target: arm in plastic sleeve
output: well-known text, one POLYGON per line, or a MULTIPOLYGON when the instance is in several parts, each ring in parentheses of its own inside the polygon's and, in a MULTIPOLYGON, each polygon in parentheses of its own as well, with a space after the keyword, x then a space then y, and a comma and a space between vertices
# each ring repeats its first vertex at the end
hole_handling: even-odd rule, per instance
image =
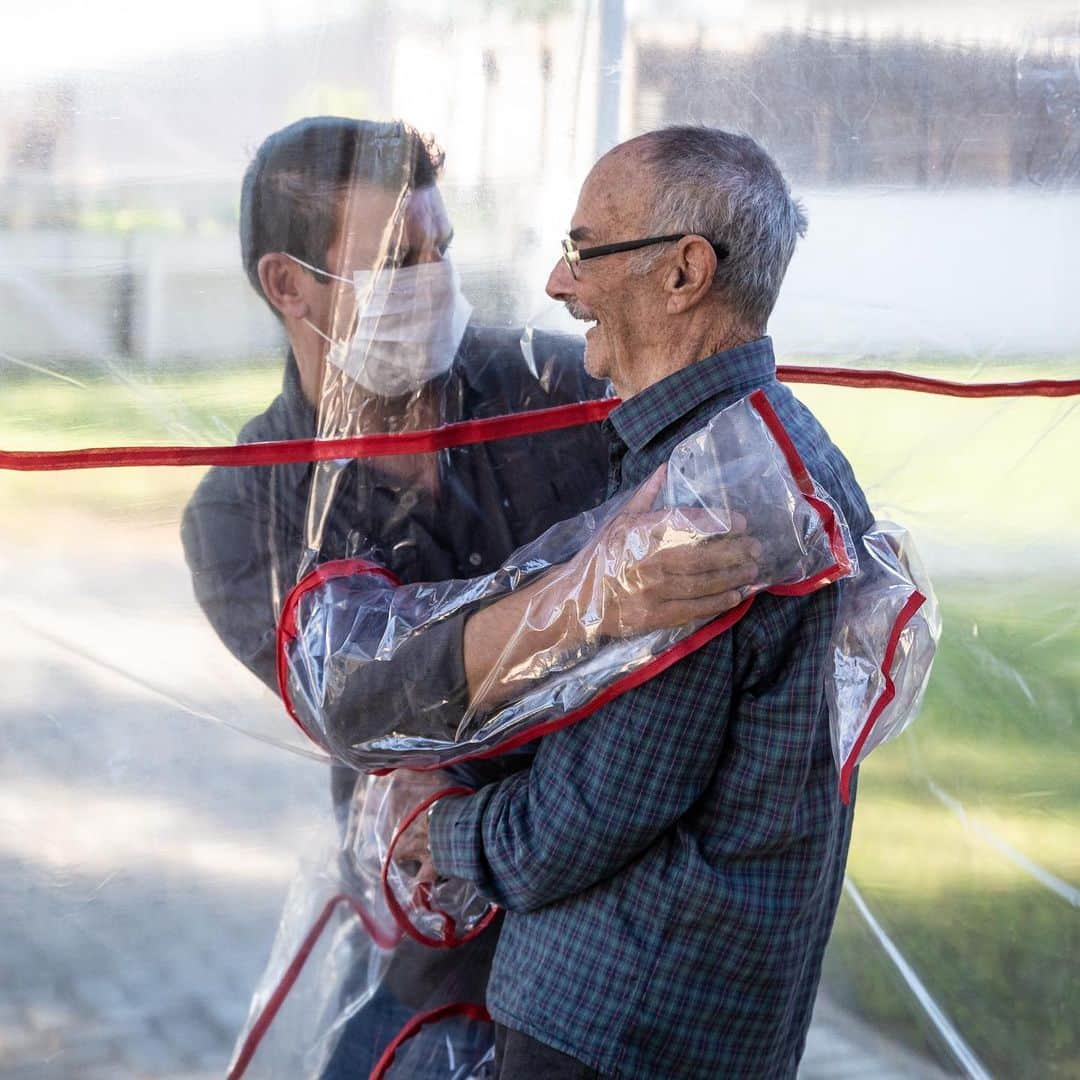
MULTIPOLYGON (((719 596, 692 596, 677 604, 653 604, 667 580, 650 586, 645 602, 625 580, 625 545, 654 545, 658 557, 669 556, 671 544, 682 544, 696 571, 704 555, 693 547, 696 511, 658 512, 633 521, 648 520, 611 540, 607 529, 626 499, 614 502, 607 515, 587 514, 556 527, 493 575, 473 580, 398 586, 382 568, 348 563, 320 568, 323 580, 296 605, 298 634, 286 650, 291 701, 307 730, 334 755, 360 767, 394 766, 396 746, 419 753, 432 748, 450 754, 472 726, 482 741, 520 730, 594 692, 593 687, 649 660, 685 620, 686 603, 701 620, 740 603, 739 587, 751 583, 758 572, 743 536, 737 537, 716 585, 700 585, 707 575, 695 573, 692 589, 719 590, 719 596), (515 610, 506 640, 495 651, 492 668, 478 698, 470 699, 465 669, 462 625, 479 606, 498 608, 500 599, 515 610), (657 620, 665 625, 652 640, 631 644, 634 633, 657 620), (623 649, 604 657, 604 643, 613 635, 623 639, 623 649), (586 658, 593 666, 577 671, 586 658)), ((706 526, 725 536, 731 532, 730 518, 721 525, 706 511, 706 526)))
POLYGON ((767 424, 765 403, 743 398, 675 448, 665 468, 641 488, 556 525, 516 553, 495 573, 474 579, 400 586, 379 566, 320 567, 317 579, 299 585, 291 621, 282 636, 284 670, 294 711, 310 734, 356 768, 443 763, 462 753, 488 749, 543 722, 587 707, 604 689, 636 672, 752 593, 764 589, 818 588, 850 572, 850 543, 842 518, 797 462, 793 464, 767 424), (460 620, 510 594, 507 603, 525 604, 479 693, 471 698, 460 681, 433 704, 423 642, 444 625, 443 654, 461 648, 460 620), (375 724, 365 721, 374 697, 364 688, 375 671, 404 673, 396 699, 402 710, 391 718, 380 703, 375 724), (364 742, 365 733, 394 724, 391 735, 364 742), (406 669, 400 659, 410 651, 416 662, 406 669))

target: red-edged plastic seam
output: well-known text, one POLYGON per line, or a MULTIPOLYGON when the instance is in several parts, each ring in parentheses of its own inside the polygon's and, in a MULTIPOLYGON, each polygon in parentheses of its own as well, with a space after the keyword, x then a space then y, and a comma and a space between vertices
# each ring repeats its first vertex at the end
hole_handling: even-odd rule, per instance
POLYGON ((164 446, 107 447, 65 451, 16 452, 0 450, 0 469, 20 471, 60 471, 97 468, 181 466, 210 466, 247 467, 436 452, 449 448, 559 430, 604 420, 619 403, 619 399, 601 399, 448 424, 424 430, 327 439, 281 440, 216 447, 164 446))
POLYGON ((973 399, 1004 397, 1065 397, 1080 394, 1080 379, 1048 379, 979 383, 963 383, 885 370, 853 370, 830 367, 781 365, 777 367, 777 377, 782 381, 793 384, 813 384, 868 389, 891 389, 973 399))
POLYGON ((885 681, 885 687, 875 702, 851 750, 843 763, 840 773, 840 796, 845 805, 850 804, 850 784, 854 769, 858 763, 859 755, 875 724, 884 710, 894 700, 896 689, 890 673, 902 631, 925 602, 924 594, 914 591, 898 614, 889 637, 880 669, 885 681))
MULTIPOLYGON (((33 472, 108 468, 182 466, 261 466, 430 452, 510 437, 544 433, 601 421, 621 403, 617 397, 451 424, 428 430, 332 439, 287 440, 214 447, 174 446, 104 447, 55 451, 0 451, 0 470, 33 472)), ((1063 397, 1080 395, 1080 379, 1058 380, 1047 379, 1007 382, 967 384, 883 370, 853 371, 837 368, 778 366, 778 379, 792 384, 811 384, 869 389, 893 389, 964 398, 1021 397, 1063 397)))
POLYGON ((768 591, 779 596, 803 596, 850 573, 853 566, 832 506, 818 495, 818 490, 789 434, 776 414, 764 391, 759 389, 750 394, 750 403, 760 416, 779 447, 802 495, 817 512, 828 537, 835 564, 801 582, 771 587, 768 591))
POLYGON ((406 1041, 416 1035, 422 1027, 451 1017, 460 1015, 480 1022, 491 1023, 492 1019, 484 1006, 476 1003, 468 1002, 454 1002, 416 1015, 409 1020, 386 1048, 369 1075, 368 1080, 383 1080, 398 1051, 406 1041))
MULTIPOLYGON (((591 715, 613 700, 653 678, 734 625, 746 614, 753 602, 753 597, 749 597, 738 606, 704 626, 696 632, 659 655, 636 671, 618 680, 587 703, 572 711, 519 732, 494 746, 464 753, 448 760, 426 765, 398 766, 416 772, 434 771, 467 761, 480 760, 503 754, 542 737, 570 726, 591 715)), ((384 775, 395 770, 390 768, 372 770, 374 775, 384 775)))
POLYGON ((423 945, 433 948, 453 948, 472 940, 484 931, 498 914, 497 905, 489 905, 489 909, 473 928, 462 935, 458 935, 455 920, 447 913, 434 907, 430 901, 430 891, 419 887, 414 896, 422 906, 443 920, 444 936, 440 938, 430 937, 419 930, 402 907, 389 881, 389 869, 395 847, 404 833, 420 815, 425 812, 439 799, 457 795, 471 795, 475 790, 464 786, 454 786, 441 789, 428 797, 405 816, 391 840, 383 864, 381 878, 387 905, 401 932, 423 945))
POLYGON ((366 932, 380 949, 391 950, 401 941, 401 934, 387 935, 354 897, 341 893, 330 899, 311 928, 251 1029, 232 1067, 227 1074, 227 1080, 240 1080, 249 1065, 261 1042, 299 977, 304 966, 335 910, 342 903, 347 904, 362 923, 366 932))
POLYGON ((401 580, 389 570, 375 563, 362 559, 333 560, 320 566, 304 577, 290 592, 286 598, 278 623, 276 635, 276 668, 279 691, 287 713, 305 735, 324 750, 330 752, 321 739, 307 729, 297 714, 289 692, 287 650, 297 636, 296 613, 300 602, 307 593, 328 582, 339 578, 361 574, 369 574, 383 578, 396 587, 402 584, 401 580))

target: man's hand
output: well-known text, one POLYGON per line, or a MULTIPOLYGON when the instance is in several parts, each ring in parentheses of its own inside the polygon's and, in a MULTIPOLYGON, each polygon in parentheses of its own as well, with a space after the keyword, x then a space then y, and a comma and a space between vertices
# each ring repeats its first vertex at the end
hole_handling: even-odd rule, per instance
POLYGON ((651 509, 666 479, 666 466, 662 466, 595 538, 558 576, 560 586, 565 582, 566 594, 554 600, 566 607, 566 616, 604 636, 621 638, 708 620, 738 605, 744 597, 743 588, 757 581, 762 544, 745 534, 746 520, 739 514, 731 514, 730 531, 720 533, 718 516, 704 508, 651 509))
POLYGON ((393 851, 393 861, 400 873, 412 883, 433 883, 439 878, 432 861, 429 836, 428 811, 424 810, 412 823, 401 836, 393 851))
MULTIPOLYGON (((444 773, 418 772, 399 770, 394 773, 387 793, 383 815, 393 833, 414 809, 437 791, 451 783, 444 773)), ((402 834, 394 846, 391 856, 396 869, 414 884, 420 882, 434 883, 438 876, 432 864, 429 839, 428 814, 427 809, 418 815, 402 834)))

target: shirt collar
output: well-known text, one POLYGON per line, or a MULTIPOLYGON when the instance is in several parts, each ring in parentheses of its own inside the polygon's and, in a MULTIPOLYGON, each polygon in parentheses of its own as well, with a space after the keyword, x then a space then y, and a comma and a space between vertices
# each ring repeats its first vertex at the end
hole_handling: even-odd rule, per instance
POLYGON ((617 434, 632 451, 640 451, 659 434, 705 401, 719 397, 736 400, 755 388, 766 384, 775 377, 775 362, 771 338, 766 336, 730 349, 716 353, 656 382, 617 407, 610 415, 611 424, 617 434))

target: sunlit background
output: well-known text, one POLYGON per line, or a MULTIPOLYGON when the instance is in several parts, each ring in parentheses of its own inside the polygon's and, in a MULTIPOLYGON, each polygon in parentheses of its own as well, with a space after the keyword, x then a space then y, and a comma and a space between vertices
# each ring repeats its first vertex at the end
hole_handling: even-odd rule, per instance
MULTIPOLYGON (((0 55, 0 450, 108 445, 228 443, 281 385, 281 330, 243 278, 236 234, 240 176, 262 138, 297 117, 325 113, 405 119, 433 133, 448 153, 444 188, 457 231, 453 252, 479 319, 505 325, 560 325, 542 290, 582 179, 596 155, 623 137, 667 123, 697 122, 751 132, 772 151, 809 209, 810 231, 794 262, 771 328, 781 362, 891 368, 961 381, 1077 377, 1080 363, 1080 10, 1074 0, 821 0, 550 0, 368 3, 189 0, 177 5, 44 0, 4 11, 0 55)), ((0 476, 0 603, 7 670, 0 701, 0 1078, 219 1076, 265 955, 296 854, 326 822, 325 766, 232 730, 282 735, 278 703, 223 650, 193 603, 176 529, 197 468, 0 476)), ((917 725, 864 769, 850 871, 804 1071, 807 1076, 1067 1076, 1080 1074, 1077 908, 1080 904, 1080 683, 1078 426, 1075 399, 966 402, 884 391, 799 388, 852 460, 875 507, 912 528, 940 589, 947 631, 931 692, 917 725)))

